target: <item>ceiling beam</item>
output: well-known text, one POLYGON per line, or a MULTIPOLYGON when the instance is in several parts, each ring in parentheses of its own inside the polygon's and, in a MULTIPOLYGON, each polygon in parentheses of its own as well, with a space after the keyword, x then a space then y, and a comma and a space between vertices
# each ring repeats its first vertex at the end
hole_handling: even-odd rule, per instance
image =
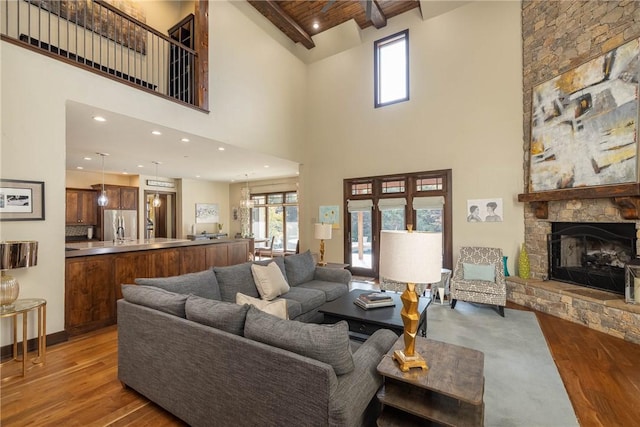
POLYGON ((286 35, 293 40, 302 43, 308 50, 316 46, 309 34, 301 27, 287 14, 282 9, 275 0, 262 0, 258 1, 252 0, 248 1, 264 15, 271 18, 273 23, 284 31, 286 35))
POLYGON ((375 28, 378 29, 385 27, 387 23, 386 17, 380 8, 375 0, 361 0, 360 3, 363 8, 367 14, 367 18, 371 21, 375 28), (370 6, 370 12, 368 9, 370 6))

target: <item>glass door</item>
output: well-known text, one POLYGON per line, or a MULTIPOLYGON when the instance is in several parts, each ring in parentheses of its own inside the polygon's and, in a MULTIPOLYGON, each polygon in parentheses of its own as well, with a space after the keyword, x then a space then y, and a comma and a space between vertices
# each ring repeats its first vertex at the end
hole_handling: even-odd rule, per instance
POLYGON ((350 269, 353 274, 371 277, 375 277, 375 245, 376 227, 375 227, 373 215, 373 203, 371 199, 364 200, 349 200, 347 208, 348 218, 348 241, 345 260, 350 266, 350 269))

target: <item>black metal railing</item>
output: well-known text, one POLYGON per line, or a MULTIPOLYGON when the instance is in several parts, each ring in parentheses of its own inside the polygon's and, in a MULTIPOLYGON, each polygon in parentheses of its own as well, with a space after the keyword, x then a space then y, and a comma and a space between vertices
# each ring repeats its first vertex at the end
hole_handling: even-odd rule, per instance
POLYGON ((139 20, 100 0, 72 1, 48 0, 0 0, 1 34, 3 39, 33 49, 50 56, 124 82, 129 85, 168 97, 198 108, 195 79, 198 55, 193 49, 154 29, 139 20))

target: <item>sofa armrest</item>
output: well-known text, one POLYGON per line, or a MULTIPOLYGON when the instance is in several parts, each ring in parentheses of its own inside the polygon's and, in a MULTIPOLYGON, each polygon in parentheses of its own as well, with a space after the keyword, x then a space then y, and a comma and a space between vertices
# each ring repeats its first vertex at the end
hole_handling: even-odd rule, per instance
POLYGON ((382 376, 377 371, 377 366, 385 355, 397 340, 399 336, 387 329, 380 329, 368 338, 357 350, 353 355, 355 369, 349 373, 338 377, 338 386, 331 398, 331 404, 334 408, 331 412, 335 418, 330 419, 330 425, 361 425, 366 414, 366 410, 383 381, 382 376))
POLYGON ((314 279, 329 282, 345 283, 348 286, 352 278, 351 272, 349 270, 336 268, 322 267, 316 267, 314 274, 314 279))

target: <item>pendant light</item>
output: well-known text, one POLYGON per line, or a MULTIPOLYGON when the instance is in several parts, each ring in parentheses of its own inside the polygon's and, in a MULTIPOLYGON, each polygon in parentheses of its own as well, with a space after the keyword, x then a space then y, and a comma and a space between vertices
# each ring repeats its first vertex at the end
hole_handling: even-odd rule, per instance
MULTIPOLYGON (((158 193, 156 190, 156 194, 155 194, 153 199, 152 206, 155 208, 160 207, 161 203, 161 201, 158 193)), ((160 162, 156 161, 151 162, 154 163, 156 166, 156 181, 158 181, 158 167, 159 163, 160 162)))
POLYGON ((110 155, 106 153, 95 153, 102 157, 102 190, 97 200, 97 204, 102 207, 106 206, 108 203, 108 198, 106 194, 105 188, 104 169, 104 157, 110 155))
POLYGON ((251 197, 248 178, 248 174, 245 174, 246 178, 246 187, 242 188, 241 191, 241 196, 240 205, 242 208, 246 208, 249 209, 253 207, 253 201, 251 197))

